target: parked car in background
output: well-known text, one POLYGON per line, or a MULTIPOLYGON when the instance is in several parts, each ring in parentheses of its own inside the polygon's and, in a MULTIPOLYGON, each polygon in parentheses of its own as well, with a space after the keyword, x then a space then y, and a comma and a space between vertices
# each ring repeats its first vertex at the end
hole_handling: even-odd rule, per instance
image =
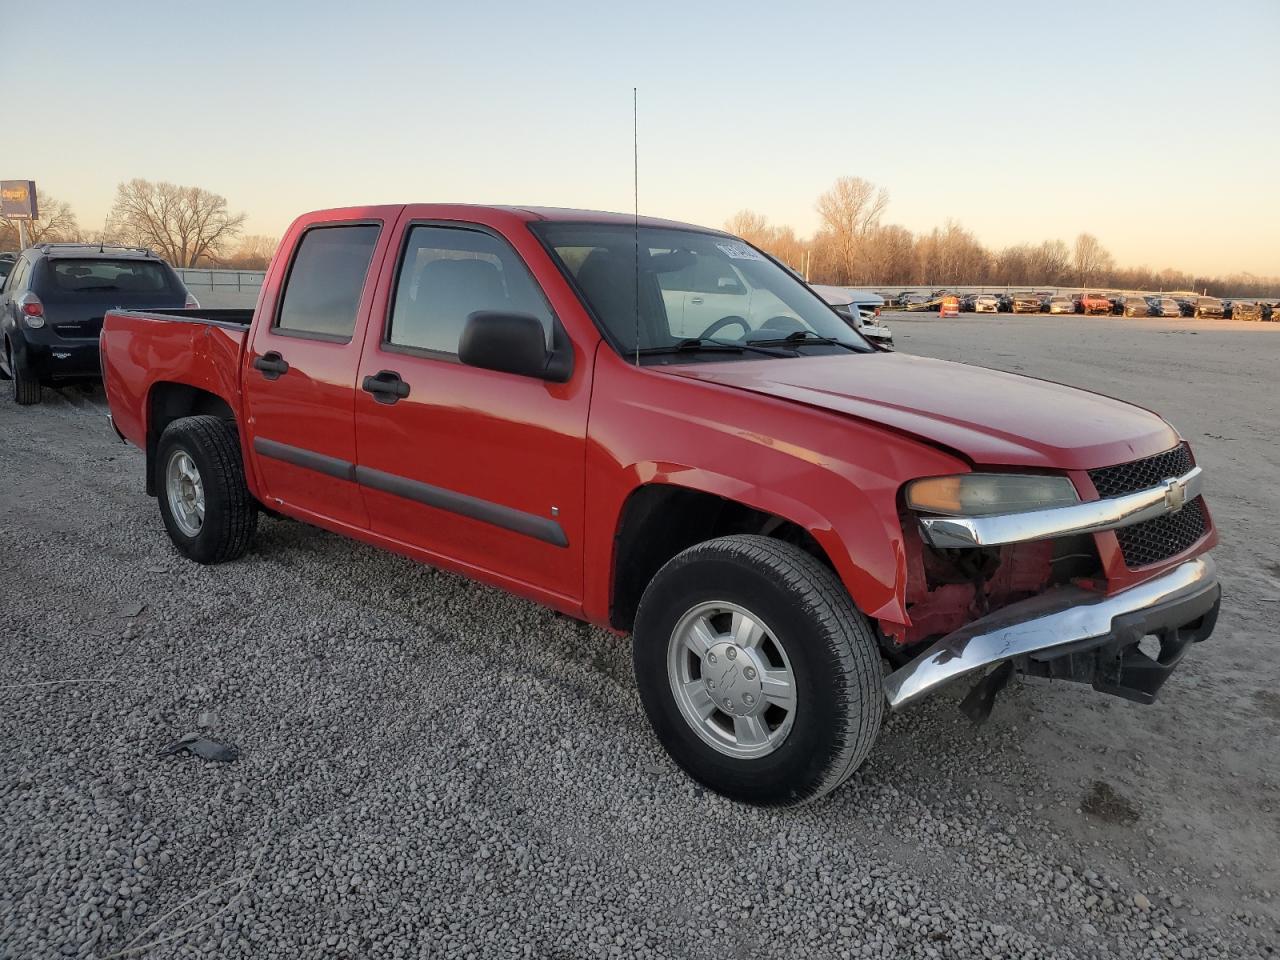
POLYGON ((1081 295, 1079 302, 1079 311, 1087 315, 1104 315, 1111 314, 1113 310, 1112 300, 1100 293, 1089 293, 1081 295))
POLYGON ((1155 317, 1172 318, 1182 317, 1182 310, 1177 301, 1170 297, 1160 296, 1145 297, 1148 309, 1148 315, 1155 317))
POLYGON ((1127 296, 1118 298, 1119 315, 1132 318, 1149 316, 1149 307, 1147 299, 1141 296, 1127 296))
POLYGON ((1258 321, 1262 320, 1262 310, 1258 303, 1247 301, 1234 301, 1232 305, 1232 319, 1240 321, 1258 321))
POLYGON ((903 304, 904 309, 910 312, 923 312, 935 310, 937 306, 936 302, 930 297, 920 294, 910 294, 906 298, 903 304))
POLYGON ((0 379, 14 380, 13 397, 18 404, 29 405, 40 401, 42 385, 100 377, 99 338, 105 312, 112 308, 162 309, 200 306, 171 266, 150 250, 97 245, 41 243, 22 252, 0 290, 0 379))
POLYGON ((1050 298, 1048 308, 1049 314, 1071 314, 1076 312, 1076 304, 1069 296, 1055 295, 1050 298))
POLYGON ((1010 311, 1016 314, 1041 312, 1042 303, 1039 295, 1031 293, 1016 293, 1010 297, 1010 311))
MULTIPOLYGON (((106 394, 115 429, 131 444, 175 551, 202 565, 236 560, 250 548, 262 508, 483 581, 595 626, 628 634, 640 702, 670 758, 696 780, 738 801, 789 806, 826 794, 855 774, 884 730, 883 716, 960 683, 975 683, 965 712, 980 720, 1015 670, 1150 704, 1184 655, 1213 632, 1222 593, 1210 551, 1218 539, 1192 449, 1158 414, 1107 397, 979 366, 879 351, 853 332, 806 284, 749 245, 720 231, 614 214, 456 205, 404 205, 317 211, 297 219, 279 244, 254 311, 108 311, 101 341, 106 394), (735 276, 761 310, 721 317, 699 339, 679 336, 660 293, 669 276, 708 258, 707 276, 735 276)), ((441 739, 456 739, 472 722, 466 707, 421 717, 441 739)), ((224 589, 228 579, 174 571, 168 584, 176 593, 224 589)), ((523 653, 498 647, 489 655, 497 674, 523 653)), ((1142 750, 1139 725, 1116 737, 1142 750)), ((74 483, 48 497, 78 496, 74 483)))
POLYGON ((1010 313, 1012 310, 1013 299, 1010 293, 1006 292, 997 295, 998 305, 999 312, 1010 313))
POLYGON ((1221 301, 1223 313, 1223 317, 1227 319, 1233 319, 1233 300, 1225 299, 1221 301))
POLYGON ((863 336, 877 345, 891 350, 893 346, 893 335, 889 328, 881 323, 878 317, 883 300, 877 295, 865 291, 835 286, 813 284, 813 288, 846 322, 863 336))
POLYGON ((1259 306, 1262 314, 1261 319, 1266 322, 1280 322, 1280 304, 1261 302, 1259 306))
POLYGON ((981 294, 976 296, 973 302, 973 311, 979 313, 999 313, 999 300, 998 296, 991 294, 981 294))
POLYGON ((1225 314, 1224 304, 1222 300, 1212 297, 1204 296, 1196 299, 1193 309, 1193 316, 1197 318, 1223 318, 1225 314))
POLYGON ((1194 317, 1195 313, 1196 297, 1173 297, 1179 308, 1181 316, 1186 317, 1194 317))

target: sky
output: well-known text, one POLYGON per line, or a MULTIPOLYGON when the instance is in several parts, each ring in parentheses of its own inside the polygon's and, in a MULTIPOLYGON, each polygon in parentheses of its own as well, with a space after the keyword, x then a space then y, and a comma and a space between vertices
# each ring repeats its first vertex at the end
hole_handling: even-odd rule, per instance
POLYGON ((1095 233, 1123 266, 1171 267, 1203 274, 1280 273, 1280 0, 932 3, 677 2, 395 3, 372 0, 203 4, 0 0, 0 88, 8 92, 0 145, 0 179, 35 179, 40 189, 71 204, 86 230, 103 223, 118 183, 136 177, 206 187, 248 215, 247 233, 277 235, 302 211, 347 204, 446 201, 506 203, 630 210, 633 203, 632 87, 638 87, 640 212, 714 226, 746 207, 808 235, 817 227, 816 197, 839 176, 861 176, 889 190, 888 221, 922 232, 954 218, 991 246, 1095 233))

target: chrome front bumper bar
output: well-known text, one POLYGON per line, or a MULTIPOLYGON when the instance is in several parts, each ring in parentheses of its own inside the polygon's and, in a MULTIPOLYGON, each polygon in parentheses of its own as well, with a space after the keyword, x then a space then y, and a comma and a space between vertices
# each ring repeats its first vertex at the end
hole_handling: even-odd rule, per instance
POLYGON ((1132 645, 1149 633, 1179 629, 1216 609, 1220 595, 1214 561, 1206 555, 1183 563, 1162 575, 1109 597, 1077 587, 1063 587, 1003 608, 945 636, 912 661, 885 677, 883 687, 891 709, 898 709, 929 694, 950 681, 1020 656, 1042 661, 1057 658, 1116 639, 1132 645))
POLYGON ((999 515, 972 517, 927 516, 920 519, 924 539, 936 548, 968 548, 994 546, 1118 529, 1178 511, 1187 502, 1201 495, 1203 483, 1202 469, 1198 465, 1180 477, 1167 479, 1159 485, 1122 496, 1046 509, 999 515))

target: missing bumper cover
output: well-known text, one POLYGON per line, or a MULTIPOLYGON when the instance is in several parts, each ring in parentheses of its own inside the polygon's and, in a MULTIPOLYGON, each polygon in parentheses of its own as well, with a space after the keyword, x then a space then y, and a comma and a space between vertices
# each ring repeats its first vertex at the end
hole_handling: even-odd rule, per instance
POLYGON ((1215 623, 1221 595, 1212 558, 1201 556, 1150 580, 1109 597, 1074 587, 1064 587, 1003 608, 944 637, 885 679, 884 689, 891 708, 896 709, 925 696, 950 681, 1007 661, 1029 674, 1090 682, 1097 689, 1149 704, 1190 643, 1208 638, 1215 623), (1137 649, 1141 640, 1150 634, 1161 640, 1161 654, 1155 661, 1137 649))

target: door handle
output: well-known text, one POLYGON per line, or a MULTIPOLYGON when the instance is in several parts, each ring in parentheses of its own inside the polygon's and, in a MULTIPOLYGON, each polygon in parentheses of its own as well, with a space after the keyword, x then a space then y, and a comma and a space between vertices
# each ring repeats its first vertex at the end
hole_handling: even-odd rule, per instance
POLYGON ((400 399, 408 397, 410 393, 410 387, 396 371, 384 370, 374 375, 366 376, 362 383, 362 389, 372 395, 375 401, 385 404, 394 404, 400 399))
POLYGON ((253 359, 253 367, 262 372, 266 380, 275 380, 289 370, 289 364, 284 360, 279 352, 270 351, 253 359))
POLYGON ((689 302, 695 304, 700 304, 704 302, 702 297, 692 297, 689 302))

